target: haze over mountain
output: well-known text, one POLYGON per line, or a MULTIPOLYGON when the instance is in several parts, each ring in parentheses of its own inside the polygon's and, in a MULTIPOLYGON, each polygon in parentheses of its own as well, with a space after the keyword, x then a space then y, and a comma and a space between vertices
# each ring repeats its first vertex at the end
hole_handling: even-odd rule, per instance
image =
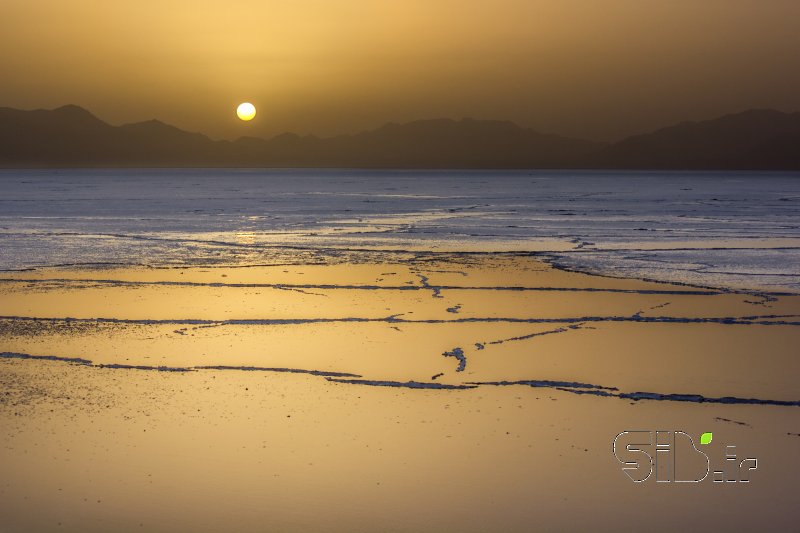
POLYGON ((510 0, 479 1, 441 0, 166 1, 116 0, 3 0, 0 4, 0 41, 1 105, 22 109, 51 108, 74 102, 117 125, 153 116, 189 131, 201 131, 214 138, 235 138, 246 133, 266 139, 285 131, 330 136, 357 133, 391 121, 402 123, 439 116, 497 118, 571 137, 613 142, 683 120, 701 120, 748 108, 800 110, 800 2, 793 0, 510 0), (254 103, 264 120, 244 127, 230 111, 243 101, 254 103))
POLYGON ((323 138, 285 133, 269 139, 246 137, 233 141, 215 141, 202 134, 187 132, 155 120, 119 126, 109 125, 83 108, 70 105, 55 109, 26 111, 0 107, 0 167, 369 167, 392 168, 592 168, 615 169, 755 169, 800 170, 800 113, 787 113, 771 110, 751 110, 701 122, 687 122, 609 144, 545 134, 506 121, 434 119, 398 124, 392 123, 359 134, 323 138))

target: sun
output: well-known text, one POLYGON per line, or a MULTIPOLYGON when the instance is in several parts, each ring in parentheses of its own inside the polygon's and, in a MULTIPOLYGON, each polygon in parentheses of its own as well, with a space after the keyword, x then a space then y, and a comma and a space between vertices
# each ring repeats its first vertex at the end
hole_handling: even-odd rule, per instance
POLYGON ((256 113, 256 109, 254 105, 250 103, 246 102, 240 104, 237 108, 236 112, 239 119, 243 121, 250 121, 255 117, 256 113))

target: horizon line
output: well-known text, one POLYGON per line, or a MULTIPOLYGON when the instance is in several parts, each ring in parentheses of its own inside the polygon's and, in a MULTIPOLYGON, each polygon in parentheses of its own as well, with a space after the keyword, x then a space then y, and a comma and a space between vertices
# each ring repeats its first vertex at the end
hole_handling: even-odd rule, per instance
POLYGON ((603 145, 612 145, 631 138, 649 134, 679 125, 706 122, 753 112, 772 112, 787 115, 800 114, 800 109, 791 111, 765 107, 752 107, 729 112, 702 119, 691 119, 681 120, 649 130, 623 136, 615 140, 599 140, 580 137, 574 137, 555 132, 540 130, 534 127, 522 125, 513 120, 494 118, 477 118, 470 116, 455 118, 445 116, 417 119, 401 122, 389 120, 373 127, 352 132, 322 136, 314 133, 302 134, 287 130, 269 137, 263 137, 252 135, 244 135, 234 138, 216 138, 202 131, 192 131, 154 117, 133 122, 126 122, 117 124, 109 122, 88 108, 77 104, 69 103, 50 108, 39 107, 25 109, 8 106, 0 106, 0 110, 7 110, 23 112, 55 112, 63 109, 74 108, 89 114, 96 119, 112 127, 132 126, 156 122, 166 126, 174 128, 186 133, 201 135, 215 142, 235 142, 245 139, 268 141, 284 136, 291 136, 303 139, 313 139, 326 140, 345 137, 351 137, 377 131, 388 126, 404 126, 418 123, 443 121, 455 123, 468 122, 476 122, 510 124, 520 129, 529 131, 544 135, 551 136, 603 145))

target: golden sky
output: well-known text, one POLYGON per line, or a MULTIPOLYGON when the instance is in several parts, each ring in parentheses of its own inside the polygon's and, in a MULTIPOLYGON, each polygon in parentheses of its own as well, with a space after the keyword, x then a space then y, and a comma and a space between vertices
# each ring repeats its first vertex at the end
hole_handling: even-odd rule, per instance
POLYGON ((543 131, 600 139, 612 139, 688 119, 701 119, 755 107, 800 111, 800 1, 794 0, 48 0, 0 0, 0 107, 47 108, 72 103, 88 108, 104 120, 116 124, 155 118, 220 139, 249 135, 268 136, 285 131, 325 135, 355 132, 388 122, 441 117, 505 118, 543 131), (258 107, 257 119, 245 125, 235 118, 235 108, 240 101, 251 101, 258 107))

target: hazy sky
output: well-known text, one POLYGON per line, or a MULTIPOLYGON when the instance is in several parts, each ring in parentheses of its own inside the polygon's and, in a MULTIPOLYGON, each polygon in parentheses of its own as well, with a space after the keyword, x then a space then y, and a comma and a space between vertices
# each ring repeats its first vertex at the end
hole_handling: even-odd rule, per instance
POLYGON ((75 102, 114 124, 154 118, 215 137, 267 136, 285 131, 326 135, 359 131, 386 123, 438 117, 505 118, 543 131, 610 140, 687 119, 702 119, 757 106, 800 111, 800 0, 45 0, 0 0, 0 107, 47 108, 75 102), (240 123, 233 114, 237 103, 248 100, 256 105, 260 114, 251 124, 240 123))

